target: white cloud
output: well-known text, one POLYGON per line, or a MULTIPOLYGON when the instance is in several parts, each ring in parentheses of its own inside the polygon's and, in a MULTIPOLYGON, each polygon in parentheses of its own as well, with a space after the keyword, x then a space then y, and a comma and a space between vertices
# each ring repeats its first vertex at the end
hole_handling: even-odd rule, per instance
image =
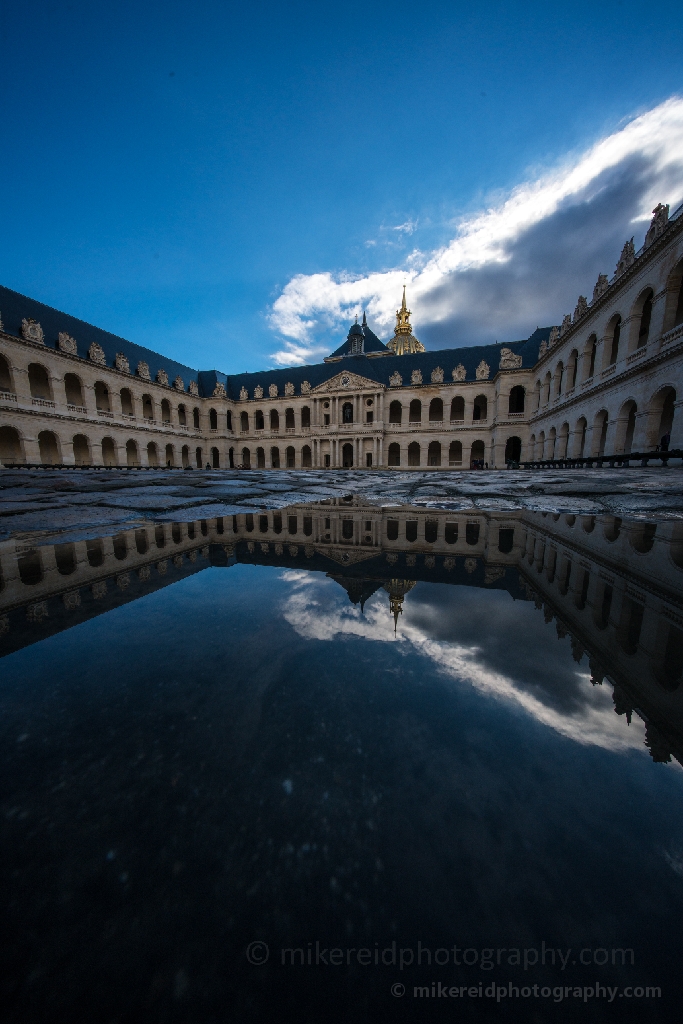
POLYGON ((393 226, 392 230, 397 232, 402 233, 409 235, 413 234, 417 227, 417 220, 408 219, 409 220, 399 225, 393 226))
POLYGON ((608 687, 591 687, 588 673, 580 671, 582 700, 580 706, 569 711, 545 703, 515 680, 488 665, 477 647, 434 640, 410 620, 409 613, 400 619, 394 635, 394 621, 388 610, 388 600, 368 602, 363 614, 332 589, 335 585, 306 573, 285 572, 281 577, 294 585, 284 609, 284 619, 305 639, 329 641, 341 633, 376 641, 402 644, 432 661, 436 668, 455 680, 467 683, 492 698, 512 703, 543 725, 578 743, 616 751, 636 750, 645 751, 643 722, 635 718, 629 728, 615 713, 608 687))
MULTIPOLYGON (((381 327, 390 327, 404 282, 408 284, 414 322, 443 344, 466 344, 486 340, 526 336, 540 323, 558 323, 580 292, 590 294, 597 272, 613 273, 621 242, 632 234, 643 234, 654 206, 661 200, 676 205, 683 197, 683 98, 672 97, 577 155, 569 156, 554 168, 524 182, 476 214, 463 218, 449 244, 427 254, 415 249, 399 267, 360 275, 348 271, 337 274, 326 272, 292 277, 276 300, 270 314, 271 326, 285 338, 284 348, 274 356, 278 363, 305 362, 317 357, 323 348, 312 340, 320 329, 339 328, 361 307, 381 327), (438 326, 449 333, 442 343, 438 326)), ((417 222, 409 221, 393 230, 411 234, 417 222)))

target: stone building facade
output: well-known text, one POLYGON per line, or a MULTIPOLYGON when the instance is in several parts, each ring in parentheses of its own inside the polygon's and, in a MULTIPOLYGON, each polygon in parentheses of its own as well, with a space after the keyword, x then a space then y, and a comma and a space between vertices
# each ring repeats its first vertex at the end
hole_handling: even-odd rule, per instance
POLYGON ((653 451, 666 435, 671 449, 683 447, 681 367, 683 355, 683 206, 672 215, 659 204, 641 250, 635 252, 632 239, 624 245, 612 279, 600 274, 590 301, 582 295, 559 327, 539 328, 525 341, 426 352, 413 333, 404 293, 393 340, 384 345, 365 322, 353 324, 344 343, 321 364, 233 375, 192 369, 4 288, 0 288, 0 460, 3 464, 119 466, 191 466, 312 469, 325 468, 467 469, 477 463, 503 468, 507 462, 653 451))

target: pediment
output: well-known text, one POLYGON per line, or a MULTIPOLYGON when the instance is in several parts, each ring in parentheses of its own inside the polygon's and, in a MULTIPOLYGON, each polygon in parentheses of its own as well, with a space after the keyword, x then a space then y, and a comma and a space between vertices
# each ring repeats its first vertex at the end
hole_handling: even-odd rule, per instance
POLYGON ((340 565, 347 566, 357 564, 375 558, 378 553, 377 549, 366 550, 355 548, 336 548, 320 547, 316 546, 315 551, 340 565))
POLYGON ((311 394, 315 394, 335 392, 354 391, 366 389, 384 390, 384 385, 376 381, 364 377, 350 371, 341 371, 328 380, 317 386, 311 390, 311 394))

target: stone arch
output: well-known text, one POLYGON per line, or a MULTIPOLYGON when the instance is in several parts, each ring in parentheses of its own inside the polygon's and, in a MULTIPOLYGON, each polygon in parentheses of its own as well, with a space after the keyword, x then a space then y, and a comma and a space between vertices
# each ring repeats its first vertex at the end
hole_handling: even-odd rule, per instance
POLYGON ((13 381, 13 374, 9 363, 5 356, 0 353, 0 392, 7 392, 14 393, 15 389, 13 381))
POLYGON ((229 468, 234 470, 235 466, 234 458, 235 456, 235 451, 234 447, 230 447, 228 455, 229 459, 229 468))
POLYGON ((342 406, 342 423, 346 424, 350 424, 354 422, 354 411, 352 402, 345 402, 342 406))
POLYGON ((65 576, 70 575, 76 571, 77 565, 75 547, 71 541, 66 543, 58 544, 54 544, 54 555, 58 573, 65 576))
POLYGON ((248 414, 245 410, 240 413, 240 430, 244 432, 248 432, 249 428, 249 419, 248 414))
POLYGON ((453 440, 449 446, 449 466, 453 466, 462 465, 462 442, 459 440, 453 440))
POLYGON ((485 421, 487 418, 487 398, 485 394, 480 394, 475 396, 473 406, 473 421, 485 421))
POLYGON ((675 413, 676 391, 672 385, 665 385, 654 394, 649 404, 647 423, 647 443, 649 448, 656 448, 660 446, 664 437, 671 434, 675 413))
POLYGON ((180 403, 177 408, 178 421, 179 425, 183 426, 187 426, 187 422, 186 409, 184 403, 180 403))
POLYGON ((557 432, 554 426, 549 429, 547 442, 548 448, 548 453, 546 457, 549 459, 556 459, 556 444, 557 432))
POLYGON ((152 420, 154 419, 154 412, 153 399, 149 393, 144 393, 142 396, 142 411, 143 419, 152 420))
MULTIPOLYGON (((125 387, 120 390, 120 395, 122 415, 134 417, 135 415, 134 397, 130 389, 125 387)), ((183 414, 183 420, 179 421, 184 423, 184 411, 183 414)))
POLYGON ((395 400, 390 403, 389 412, 389 422, 392 423, 400 424, 402 419, 402 405, 400 401, 395 400))
POLYGON ((400 466, 400 446, 398 443, 394 442, 389 445, 388 452, 388 467, 396 467, 400 466))
POLYGON ((198 469, 203 469, 203 451, 201 446, 197 446, 195 450, 195 457, 196 465, 198 469))
POLYGON ((562 394, 563 388, 565 370, 563 361, 561 359, 556 366, 554 374, 554 397, 557 398, 562 394))
POLYGON ((566 382, 565 391, 570 391, 575 388, 577 381, 579 355, 577 349, 573 349, 570 353, 567 362, 565 377, 566 382))
POLYGON ((175 463, 175 450, 173 444, 170 443, 166 445, 165 452, 165 462, 166 466, 170 468, 174 467, 175 463))
POLYGON ((622 518, 615 516, 606 516, 603 520, 603 533, 606 540, 610 543, 612 543, 617 540, 621 532, 622 518))
POLYGON ((533 413, 539 410, 541 403, 541 389, 542 387, 540 379, 537 379, 534 389, 533 413))
POLYGON ((302 447, 301 456, 301 462, 302 468, 312 468, 312 454, 310 446, 306 445, 302 447))
POLYGON ((169 401, 167 398, 163 398, 161 402, 161 417, 162 423, 167 423, 167 424, 171 422, 171 406, 169 401))
POLYGON ((184 469, 190 465, 190 454, 188 445, 183 445, 181 451, 181 462, 184 469))
POLYGON ((523 385, 514 385, 510 391, 508 401, 508 414, 516 414, 523 413, 525 409, 525 389, 523 385))
POLYGON ((622 453, 627 454, 632 451, 633 441, 636 424, 637 403, 631 398, 623 403, 616 420, 616 432, 615 437, 614 452, 618 454, 622 453))
POLYGON ((657 524, 639 521, 632 524, 628 530, 628 538, 631 545, 636 552, 643 554, 647 553, 653 548, 657 528, 657 524))
POLYGON ((228 431, 232 432, 233 428, 232 421, 232 412, 229 408, 226 412, 226 427, 228 431))
POLYGON ((62 463, 59 441, 55 433, 48 430, 44 430, 39 433, 38 437, 40 461, 42 465, 56 465, 62 463))
POLYGON ((653 288, 648 286, 641 291, 631 310, 631 320, 629 344, 629 352, 647 345, 650 333, 654 294, 653 288))
POLYGON ((285 464, 286 468, 295 468, 295 450, 293 446, 288 446, 285 451, 285 464))
POLYGON ((83 434, 78 434, 73 437, 73 448, 75 465, 82 466, 91 465, 92 460, 89 439, 83 434))
POLYGON ((78 375, 72 372, 64 374, 64 382, 65 394, 67 405, 73 406, 79 408, 84 408, 85 404, 82 381, 78 375))
POLYGON ((465 410, 464 397, 460 395, 452 398, 450 412, 450 422, 464 422, 465 414, 465 410))
POLYGON ((342 447, 342 466, 345 468, 352 468, 354 463, 354 458, 353 445, 350 443, 345 443, 342 447))
POLYGON ((521 449, 522 445, 521 440, 518 436, 513 435, 507 438, 504 457, 506 464, 512 462, 519 463, 521 458, 521 449))
POLYGON ((543 406, 549 404, 551 393, 552 375, 549 369, 546 373, 543 384, 542 393, 542 402, 543 406))
POLYGON ((415 467, 420 466, 420 459, 421 453, 420 444, 416 441, 409 443, 408 450, 408 467, 415 467))
POLYGON ((211 462, 212 468, 216 469, 220 468, 220 458, 219 449, 214 446, 211 449, 211 462))
POLYGON ((587 340, 583 350, 583 361, 584 367, 583 382, 594 376, 596 367, 597 349, 597 337, 595 333, 592 333, 587 340))
POLYGON ((536 457, 536 437, 534 433, 532 433, 529 439, 529 447, 530 457, 533 461, 536 457))
POLYGON ((246 468, 251 468, 251 457, 249 448, 243 447, 241 454, 242 466, 246 468))
POLYGON ((280 468, 280 454, 279 447, 273 446, 270 451, 271 461, 271 468, 280 468))
POLYGON ((277 409, 271 409, 269 414, 270 430, 273 431, 279 431, 279 413, 277 409))
POLYGON ((418 399, 414 399, 410 401, 409 410, 409 422, 417 423, 421 422, 422 416, 422 402, 418 399))
POLYGON ((301 425, 302 429, 310 429, 311 423, 311 411, 309 405, 304 405, 301 410, 301 425))
POLYGON ((152 467, 157 467, 159 464, 159 460, 157 444, 151 440, 147 445, 147 455, 148 465, 152 467))
POLYGON ((137 441, 130 439, 126 443, 126 460, 128 466, 139 466, 140 464, 137 441))
POLYGON ((266 469, 265 453, 265 449, 262 447, 257 447, 256 452, 256 463, 257 469, 266 469))
POLYGON ((31 397, 36 399, 50 401, 54 400, 48 372, 45 366, 39 363, 30 363, 28 369, 28 377, 31 397))
POLYGON ((194 429, 200 429, 200 412, 198 407, 194 407, 192 415, 193 415, 193 425, 194 429))
MULTIPOLYGON (((254 426, 255 430, 265 430, 265 422, 264 413, 261 409, 257 409, 254 415, 254 426)), ((248 419, 247 424, 248 426, 248 419)))
POLYGON ((605 452, 609 422, 609 415, 607 410, 601 409, 595 416, 593 425, 592 444, 593 449, 591 453, 594 456, 603 456, 605 452))
POLYGON ((683 522, 680 521, 673 524, 669 552, 671 559, 677 568, 683 569, 683 522))
POLYGON ((663 332, 665 333, 683 323, 683 257, 669 274, 666 285, 666 293, 663 332))
POLYGON ((216 409, 212 407, 209 410, 209 426, 211 430, 218 430, 218 415, 216 409))
POLYGON ((116 445, 113 438, 109 436, 102 438, 102 462, 104 466, 116 466, 118 462, 116 445))
POLYGON ((564 422, 561 426, 557 437, 556 450, 556 458, 562 459, 566 459, 568 455, 569 429, 569 425, 568 422, 564 422))
POLYGON ((35 549, 24 553, 17 558, 19 575, 22 583, 27 586, 34 586, 41 582, 43 578, 43 569, 39 551, 35 549))
POLYGON ((433 440, 429 443, 427 457, 427 462, 428 466, 436 467, 441 466, 441 443, 437 440, 433 440))
POLYGON ((619 357, 621 339, 622 321, 621 315, 617 313, 612 317, 608 323, 604 339, 604 351, 606 359, 604 363, 604 367, 615 365, 619 357))
POLYGON ((431 399, 429 407, 429 421, 434 422, 439 422, 443 421, 443 402, 441 397, 431 399))
POLYGON ((470 461, 470 465, 472 469, 476 463, 485 461, 485 444, 483 440, 476 440, 471 444, 470 461))
POLYGON ((111 412, 111 404, 109 387, 107 385, 104 381, 99 380, 95 382, 94 388, 96 409, 102 412, 111 412))
POLYGON ((295 430, 295 416, 293 407, 288 407, 285 411, 285 429, 295 430))
POLYGON ((545 433, 542 429, 539 434, 538 439, 538 459, 541 460, 545 459, 546 456, 545 451, 545 433))

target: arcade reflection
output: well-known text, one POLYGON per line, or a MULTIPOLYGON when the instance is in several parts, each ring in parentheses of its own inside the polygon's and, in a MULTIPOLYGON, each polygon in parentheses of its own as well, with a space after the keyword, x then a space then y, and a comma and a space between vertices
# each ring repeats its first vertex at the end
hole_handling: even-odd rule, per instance
POLYGON ((320 574, 340 585, 361 614, 368 600, 400 639, 403 617, 417 582, 506 592, 515 601, 532 602, 546 623, 555 622, 558 639, 569 638, 573 659, 593 686, 611 687, 614 710, 627 727, 635 718, 643 721, 645 742, 654 762, 683 761, 683 522, 516 512, 483 512, 407 506, 379 506, 353 496, 215 519, 167 523, 121 531, 113 536, 49 543, 5 542, 0 545, 0 657, 214 566, 228 571, 236 564, 268 566, 290 573, 294 582, 320 574))

